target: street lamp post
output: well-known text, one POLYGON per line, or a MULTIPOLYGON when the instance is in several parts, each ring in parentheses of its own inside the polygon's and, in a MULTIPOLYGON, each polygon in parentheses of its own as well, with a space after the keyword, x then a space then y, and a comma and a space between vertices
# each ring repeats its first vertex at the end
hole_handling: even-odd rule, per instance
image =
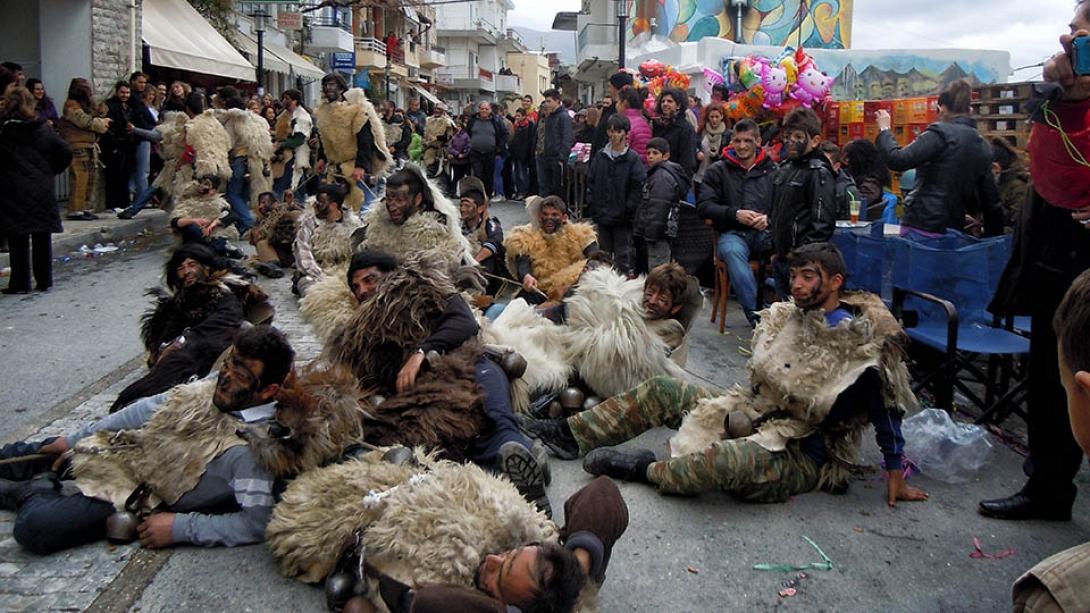
POLYGON ((255 30, 257 37, 257 64, 256 69, 257 93, 259 97, 264 96, 264 35, 266 27, 266 19, 268 16, 262 8, 258 8, 252 15, 255 25, 255 30))
POLYGON ((624 69, 626 61, 626 43, 625 38, 626 24, 628 17, 628 11, 627 0, 616 0, 616 12, 618 20, 618 69, 624 69))

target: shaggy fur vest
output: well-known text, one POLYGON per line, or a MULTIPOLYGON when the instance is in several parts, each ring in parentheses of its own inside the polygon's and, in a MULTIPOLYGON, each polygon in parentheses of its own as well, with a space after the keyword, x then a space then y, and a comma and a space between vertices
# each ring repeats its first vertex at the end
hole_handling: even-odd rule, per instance
POLYGON ((480 318, 482 341, 488 344, 513 349, 525 358, 529 366, 523 376, 511 381, 511 397, 514 410, 521 413, 528 413, 531 399, 545 393, 558 393, 568 385, 573 366, 569 359, 564 340, 564 327, 555 324, 538 313, 536 309, 520 298, 511 301, 496 320, 490 321, 485 318, 480 318))
MULTIPOLYGON (((175 339, 187 329, 198 325, 207 319, 220 304, 229 299, 232 290, 215 278, 207 282, 184 286, 172 293, 160 288, 151 288, 147 293, 155 298, 155 306, 141 318, 141 339, 149 355, 156 355, 161 344, 175 339)), ((221 343, 216 343, 214 359, 228 345, 233 341, 233 337, 223 339, 221 343)))
MULTIPOLYGON (((731 411, 742 411, 754 420, 769 415, 750 439, 770 451, 782 451, 789 441, 803 438, 817 431, 840 394, 855 382, 865 370, 875 368, 882 378, 885 404, 902 415, 918 410, 918 402, 911 390, 907 368, 902 359, 903 330, 878 297, 861 292, 844 294, 841 301, 859 313, 855 318, 833 327, 827 326, 822 310, 803 311, 790 302, 777 303, 764 312, 752 340, 753 355, 747 367, 750 377, 749 386, 737 385, 722 396, 700 401, 695 409, 685 417, 677 435, 671 439, 671 451, 674 456, 697 452, 725 436, 724 419, 731 411)), ((861 413, 834 431, 823 431, 832 460, 822 468, 822 487, 844 484, 859 467, 857 457, 862 432, 868 423, 866 414, 861 413)))
POLYGON ((164 160, 163 168, 155 179, 154 186, 173 196, 175 192, 175 180, 179 163, 184 152, 186 135, 185 126, 188 119, 187 115, 182 112, 173 111, 165 114, 163 121, 156 129, 163 135, 158 147, 159 155, 164 160))
POLYGON ((506 264, 513 278, 519 276, 516 261, 519 256, 530 256, 533 264, 533 274, 542 290, 551 296, 565 290, 579 279, 586 262, 583 250, 597 240, 595 228, 587 223, 566 223, 556 233, 546 234, 537 227, 536 218, 530 218, 536 220, 531 224, 513 228, 504 243, 506 251, 506 264))
POLYGON ((148 509, 155 508, 161 500, 169 506, 195 487, 211 461, 231 447, 247 444, 235 433, 239 421, 220 411, 211 403, 216 383, 213 379, 174 387, 167 401, 143 428, 135 430, 101 431, 79 442, 75 447, 72 461, 76 484, 83 494, 113 503, 118 508, 122 508, 129 495, 142 483, 150 485, 153 497, 148 501, 148 509))
POLYGON ((267 121, 255 113, 244 109, 228 109, 222 112, 221 118, 231 140, 231 155, 245 156, 248 164, 250 203, 251 209, 256 207, 257 199, 260 194, 271 190, 272 184, 271 177, 266 171, 273 154, 273 146, 267 121))
POLYGON ((345 264, 352 257, 352 249, 351 238, 354 231, 360 226, 355 215, 346 213, 340 222, 335 222, 324 220, 318 220, 312 238, 311 249, 317 263, 322 267, 323 271, 345 264))
MULTIPOLYGON (((345 549, 355 544, 357 530, 366 549, 368 562, 387 575, 412 586, 428 584, 450 584, 472 587, 478 566, 487 554, 501 552, 535 542, 555 542, 559 536, 555 525, 520 496, 516 488, 505 479, 487 474, 480 467, 427 459, 417 452, 421 466, 393 465, 382 461, 380 452, 371 452, 362 458, 304 473, 289 486, 275 509, 266 533, 267 543, 284 575, 313 583, 326 578, 345 549)), ((377 585, 372 585, 373 602, 383 611, 387 610, 378 595, 377 585)))
POLYGON ((230 136, 218 118, 215 111, 210 109, 188 121, 185 126, 185 144, 194 149, 194 159, 192 164, 183 165, 177 170, 175 182, 175 198, 190 191, 193 181, 204 176, 217 176, 225 183, 232 175, 229 160, 229 153, 231 146, 230 136))
MULTIPOLYGON (((384 176, 391 160, 383 125, 372 103, 368 100, 364 91, 358 88, 353 88, 344 93, 344 100, 332 103, 324 99, 315 111, 322 147, 329 164, 328 174, 350 176, 353 171, 358 150, 357 143, 357 134, 367 124, 374 138, 376 151, 372 158, 372 175, 378 177, 384 176)), ((357 186, 353 186, 345 202, 353 211, 358 211, 363 201, 363 195, 357 186)))
POLYGON ((346 281, 346 269, 338 267, 327 271, 326 275, 308 288, 305 295, 300 302, 300 312, 311 325, 317 338, 326 346, 332 337, 349 324, 358 304, 346 281))
MULTIPOLYGON (((230 213, 230 206, 224 197, 217 192, 206 196, 200 195, 188 195, 176 200, 176 204, 172 213, 172 217, 177 218, 186 217, 213 220, 222 218, 230 213)), ((237 229, 233 224, 224 225, 220 224, 212 233, 212 238, 224 238, 228 240, 237 240, 239 236, 237 229)))
POLYGON ((455 130, 455 126, 452 120, 445 115, 441 117, 430 116, 425 120, 424 135, 424 142, 426 146, 440 146, 451 139, 455 130))

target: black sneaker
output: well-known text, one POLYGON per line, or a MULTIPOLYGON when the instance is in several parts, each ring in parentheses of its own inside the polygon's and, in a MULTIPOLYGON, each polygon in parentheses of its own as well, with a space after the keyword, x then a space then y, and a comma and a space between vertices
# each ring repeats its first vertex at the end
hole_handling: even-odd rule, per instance
POLYGON ((281 268, 274 264, 269 262, 258 262, 253 264, 253 268, 259 273, 267 278, 274 279, 282 278, 284 276, 284 272, 281 268))
POLYGON ((540 440, 556 457, 566 460, 573 460, 579 457, 579 447, 565 419, 556 419, 542 420, 530 418, 522 415, 516 415, 520 427, 528 436, 540 440))
POLYGON ((611 447, 597 448, 584 457, 583 467, 584 471, 596 476, 604 475, 618 480, 638 482, 649 482, 646 473, 648 466, 656 460, 654 452, 647 449, 623 450, 611 447))
POLYGON ((127 209, 117 213, 117 218, 123 220, 129 220, 134 219, 135 213, 127 209))
POLYGON ((533 504, 548 517, 552 519, 552 509, 545 491, 545 479, 543 467, 529 450, 517 442, 509 441, 501 446, 499 452, 499 463, 500 471, 508 477, 525 499, 533 504))

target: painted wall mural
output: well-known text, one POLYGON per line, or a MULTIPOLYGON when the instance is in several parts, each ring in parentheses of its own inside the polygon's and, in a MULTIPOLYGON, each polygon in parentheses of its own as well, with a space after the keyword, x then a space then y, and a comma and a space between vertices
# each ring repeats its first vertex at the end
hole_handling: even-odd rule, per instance
MULTIPOLYGON (((742 32, 746 44, 779 46, 788 45, 807 48, 850 49, 851 39, 853 0, 750 0, 749 7, 743 11, 742 32)), ((653 36, 677 42, 696 41, 706 37, 718 37, 734 41, 737 11, 728 0, 632 0, 629 11, 631 19, 630 38, 634 47, 653 36)))

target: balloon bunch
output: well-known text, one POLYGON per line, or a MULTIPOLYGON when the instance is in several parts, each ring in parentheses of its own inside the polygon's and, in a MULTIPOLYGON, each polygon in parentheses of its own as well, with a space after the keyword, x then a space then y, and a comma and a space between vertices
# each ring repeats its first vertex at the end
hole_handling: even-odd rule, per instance
POLYGON ((769 112, 781 116, 801 105, 808 107, 822 104, 829 99, 834 79, 822 73, 814 59, 802 49, 796 50, 788 47, 778 56, 772 59, 752 54, 734 63, 736 81, 743 90, 732 95, 725 105, 729 118, 736 120, 746 117, 759 117, 769 112))
POLYGON ((663 89, 674 88, 686 91, 692 82, 690 76, 680 72, 674 67, 653 58, 640 64, 637 79, 643 87, 647 88, 652 96, 657 97, 663 89))

